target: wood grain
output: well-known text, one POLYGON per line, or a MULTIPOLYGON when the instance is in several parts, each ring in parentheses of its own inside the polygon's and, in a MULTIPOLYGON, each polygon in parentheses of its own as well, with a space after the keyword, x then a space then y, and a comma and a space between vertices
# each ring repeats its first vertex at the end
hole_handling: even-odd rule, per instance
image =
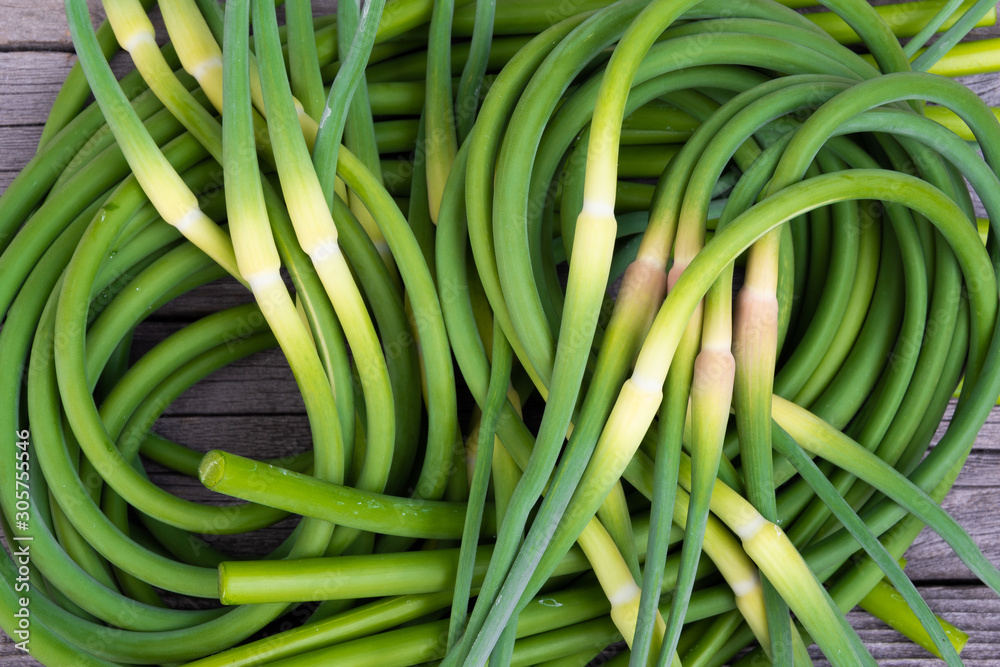
MULTIPOLYGON (((57 51, 72 52, 72 42, 64 9, 64 0, 0 0, 0 15, 6 19, 0 23, 0 51, 57 51)), ((106 16, 101 0, 87 0, 92 23, 96 29, 106 16)), ((337 0, 318 0, 312 3, 314 15, 331 14, 335 9, 337 0)), ((158 10, 154 8, 150 13, 158 38, 161 43, 167 38, 158 10)))
MULTIPOLYGON (((19 50, 40 51, 38 50, 72 52, 72 43, 65 15, 63 0, 0 0, 0 15, 6 19, 0 23, 0 49, 7 51, 19 50)), ((103 21, 105 14, 100 0, 87 0, 93 24, 95 28, 103 21)))

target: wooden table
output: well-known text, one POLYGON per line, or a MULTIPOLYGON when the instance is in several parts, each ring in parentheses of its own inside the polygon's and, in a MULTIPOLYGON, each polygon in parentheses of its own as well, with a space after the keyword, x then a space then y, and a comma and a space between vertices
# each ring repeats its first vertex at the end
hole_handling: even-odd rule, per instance
MULTIPOLYGON (((273 350, 217 372, 181 397, 158 422, 157 429, 163 435, 202 449, 223 448, 240 453, 272 456, 308 447, 309 433, 300 398, 281 355, 273 350)), ((34 154, 43 122, 55 96, 75 58, 60 0, 0 0, 0 193, 34 154)), ((966 664, 982 667, 1000 664, 1000 600, 978 582, 938 536, 925 531, 907 554, 906 570, 934 611, 971 635, 963 654, 966 664)), ((1000 407, 981 431, 968 462, 943 506, 969 531, 991 560, 1000 564, 1000 407)), ((208 312, 249 301, 249 294, 231 281, 201 288, 157 312, 137 332, 134 355, 142 354, 163 337, 208 312)), ((855 610, 848 616, 880 664, 913 667, 943 664, 864 612, 855 610)), ((152 476, 158 483, 190 499, 207 500, 212 496, 197 481, 154 469, 152 476)), ((967 83, 994 105, 1000 104, 1000 74, 967 78, 967 83)), ((235 552, 258 553, 281 538, 281 524, 252 545, 228 539, 215 540, 235 552)), ((0 666, 39 664, 15 649, 5 636, 0 641, 0 666)), ((112 64, 119 75, 132 67, 128 57, 119 55, 112 64)), ((90 0, 92 15, 103 18, 99 0, 90 0)), ((997 34, 993 28, 976 31, 982 35, 997 34)))

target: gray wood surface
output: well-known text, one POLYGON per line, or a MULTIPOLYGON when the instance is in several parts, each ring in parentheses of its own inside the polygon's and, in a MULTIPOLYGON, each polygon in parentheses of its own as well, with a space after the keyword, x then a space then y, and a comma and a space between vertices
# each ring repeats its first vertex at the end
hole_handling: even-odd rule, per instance
MULTIPOLYGON (((160 433, 205 451, 218 447, 241 453, 273 456, 306 448, 310 438, 300 399, 280 353, 269 351, 220 371, 189 391, 170 407, 156 427, 160 433)), ((0 0, 0 193, 32 156, 45 118, 59 88, 75 59, 60 0, 0 0)), ((1000 600, 975 580, 937 535, 925 531, 907 554, 907 571, 934 610, 971 635, 963 656, 967 665, 1000 665, 1000 600)), ((1000 412, 997 408, 978 437, 970 459, 943 506, 969 531, 991 560, 1000 564, 1000 412)), ((248 301, 249 295, 231 281, 200 288, 156 313, 136 336, 136 355, 185 323, 216 309, 248 301)), ((914 667, 943 664, 862 611, 856 610, 848 616, 881 665, 914 667)), ((214 496, 195 480, 153 468, 154 480, 188 498, 207 501, 214 496)), ((282 538, 280 527, 247 543, 217 537, 226 547, 248 555, 261 552, 282 538)), ((967 83, 994 105, 1000 104, 1000 74, 969 77, 967 83)), ((0 665, 36 665, 35 661, 15 650, 5 637, 0 640, 0 665)), ((121 74, 131 68, 127 55, 115 58, 114 69, 121 74)), ((88 0, 95 20, 103 16, 99 0, 88 0)), ((976 31, 981 36, 998 34, 994 28, 976 31)), ((332 2, 323 2, 317 11, 330 10, 332 2)))
MULTIPOLYGON (((4 0, 0 5, 0 15, 5 19, 0 27, 0 44, 5 51, 55 51, 72 52, 72 43, 66 18, 61 0, 4 0)), ((94 26, 98 26, 105 16, 100 0, 87 0, 94 26)))

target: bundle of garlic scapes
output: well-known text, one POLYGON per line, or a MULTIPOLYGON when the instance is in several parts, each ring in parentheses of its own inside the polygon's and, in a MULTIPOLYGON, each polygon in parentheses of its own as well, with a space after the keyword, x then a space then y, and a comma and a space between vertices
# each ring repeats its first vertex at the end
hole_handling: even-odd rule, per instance
POLYGON ((994 40, 960 42, 973 27, 997 21, 993 2, 924 0, 874 8, 860 0, 821 0, 826 11, 799 13, 799 0, 477 0, 342 0, 333 16, 314 17, 309 0, 287 0, 282 27, 272 0, 160 0, 157 5, 170 42, 158 45, 148 1, 104 0, 108 23, 94 32, 85 0, 65 0, 78 62, 55 103, 36 156, 0 198, 0 434, 0 497, 10 558, 1 558, 0 627, 17 641, 30 607, 30 652, 45 665, 322 665, 585 665, 607 645, 625 640, 613 664, 637 666, 742 664, 809 665, 812 643, 836 667, 876 664, 844 614, 859 603, 953 666, 965 635, 932 613, 898 562, 925 525, 939 534, 978 578, 1000 594, 1000 572, 941 505, 999 395, 1000 125, 993 110, 951 76, 991 68, 1000 47, 994 40), (295 377, 312 433, 311 447, 294 456, 257 461, 218 449, 206 453, 155 434, 156 419, 188 388, 223 366, 278 345, 295 377), (136 359, 130 355, 132 333, 152 312, 196 287, 222 279, 243 284, 248 301, 185 326, 136 359), (263 530, 293 514, 303 517, 276 551, 259 560, 235 560, 202 538, 263 530), (206 487, 244 503, 199 504, 151 483, 147 461, 198 478, 206 487), (106 62, 121 47, 137 68, 118 82, 106 62), (954 416, 940 441, 930 442, 960 381, 954 416), (260 631, 293 614, 298 621, 264 637, 260 631), (31 544, 31 568, 16 560, 22 544, 31 544))

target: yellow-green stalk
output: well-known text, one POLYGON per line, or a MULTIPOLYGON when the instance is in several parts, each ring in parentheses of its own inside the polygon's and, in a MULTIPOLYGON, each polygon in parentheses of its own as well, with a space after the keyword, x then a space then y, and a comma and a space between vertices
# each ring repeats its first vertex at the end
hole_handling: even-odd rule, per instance
MULTIPOLYGON (((745 282, 738 295, 736 307, 736 344, 734 348, 735 369, 733 399, 744 479, 751 500, 767 517, 775 518, 774 488, 771 458, 770 399, 773 391, 778 335, 778 258, 781 228, 771 232, 751 247, 747 260, 745 282)), ((775 597, 774 589, 769 588, 766 592, 771 613, 787 614, 787 608, 775 597)))
MULTIPOLYGON (((299 317, 280 273, 281 265, 265 206, 260 173, 253 140, 250 98, 250 71, 248 55, 249 3, 235 3, 229 7, 226 18, 226 55, 224 61, 224 93, 226 122, 223 131, 225 186, 228 215, 237 262, 268 324, 279 343, 298 382, 309 413, 316 449, 314 474, 319 478, 339 483, 344 479, 344 445, 332 389, 308 330, 299 317)), ((307 519, 321 551, 330 540, 334 526, 307 519)))
MULTIPOLYGON (((928 69, 929 73, 952 77, 956 77, 1000 71, 1000 38, 988 38, 979 40, 962 42, 956 45, 945 55, 928 69)), ((866 54, 862 56, 869 62, 874 64, 874 58, 870 55, 866 54)), ((917 52, 918 57, 927 49, 922 49, 917 52)))
MULTIPOLYGON (((945 107, 935 106, 925 106, 925 113, 926 116, 951 130, 965 141, 974 141, 975 138, 971 130, 968 126, 956 113, 945 107)), ((992 107, 991 109, 995 116, 1000 117, 1000 108, 996 107, 992 107)), ((995 48, 1000 52, 1000 40, 997 41, 995 48)))
MULTIPOLYGON (((911 37, 917 34, 940 9, 942 3, 938 0, 916 0, 911 2, 897 3, 878 6, 874 9, 890 27, 898 38, 911 37)), ((815 12, 804 15, 842 44, 855 44, 862 41, 850 26, 834 12, 815 12)), ((974 0, 967 0, 962 7, 946 20, 939 30, 943 31, 950 27, 974 4, 974 0)), ((976 27, 992 26, 996 24, 997 16, 995 7, 976 23, 976 27)))
MULTIPOLYGON (((221 73, 222 52, 209 27, 193 0, 163 0, 160 4, 165 24, 185 71, 196 79, 216 109, 221 113, 223 106, 223 97, 221 73)), ((264 113, 264 104, 257 61, 252 52, 249 56, 250 84, 250 94, 254 106, 262 117, 264 113)), ((315 138, 318 125, 305 111, 300 102, 296 99, 295 104, 301 127, 307 143, 311 146, 315 138)), ((262 127, 259 116, 254 112, 254 131, 259 141, 262 132, 266 138, 266 127, 262 127)))
MULTIPOLYGON (((299 244, 309 257, 323 284, 341 323, 355 360, 364 393, 367 413, 365 456, 356 485, 361 489, 379 491, 384 488, 391 463, 395 433, 392 392, 387 367, 377 335, 366 306, 338 242, 338 233, 298 125, 289 85, 282 60, 273 53, 261 61, 261 72, 266 109, 270 119, 269 128, 276 150, 275 159, 287 207, 299 244)), ((277 19, 254 2, 255 27, 258 43, 264 49, 278 49, 277 19)))
MULTIPOLYGON (((216 110, 222 114, 224 102, 222 80, 222 52, 209 27, 193 0, 163 0, 160 5, 165 25, 186 72, 195 78, 216 110)), ((255 108, 252 112, 253 131, 258 146, 265 158, 270 159, 270 135, 263 119, 265 111, 257 60, 251 53, 249 57, 251 98, 255 108)), ((300 127, 307 145, 311 151, 319 125, 306 111, 298 99, 293 99, 300 127)), ((347 188, 338 177, 335 182, 336 193, 347 202, 347 188)), ((372 230, 365 226, 374 242, 379 243, 371 234, 372 230)), ((379 229, 368 217, 373 229, 379 229)))
MULTIPOLYGON (((913 612, 898 592, 887 580, 883 579, 859 603, 860 607, 874 616, 884 620, 888 625, 931 653, 940 658, 940 652, 934 644, 926 630, 914 618, 913 612)), ((957 653, 961 651, 969 640, 969 635, 942 618, 937 618, 957 653)))
MULTIPOLYGON (((733 535, 716 516, 710 514, 706 522, 703 549, 716 566, 733 593, 737 607, 765 651, 770 652, 769 636, 760 577, 758 569, 744 551, 733 535)), ((685 528, 690 502, 690 497, 684 488, 679 487, 676 492, 674 510, 675 521, 679 527, 685 528)), ((681 474, 686 470, 690 473, 690 465, 688 457, 682 457, 681 474)))
POLYGON ((770 466, 770 407, 776 358, 778 331, 778 303, 776 295, 778 279, 777 261, 780 244, 780 230, 774 230, 752 246, 748 255, 745 282, 738 295, 736 306, 736 343, 734 347, 736 364, 736 386, 734 398, 742 448, 749 446, 746 441, 752 438, 759 438, 760 448, 749 450, 759 455, 753 458, 753 464, 744 461, 744 469, 765 462, 770 466))
MULTIPOLYGON (((599 519, 595 518, 589 522, 577 541, 591 565, 611 605, 611 616, 630 648, 635 631, 639 605, 640 588, 637 584, 632 570, 613 539, 599 519)), ((508 480, 520 477, 520 471, 496 435, 493 456, 494 465, 500 465, 500 478, 508 480)), ((662 617, 657 611, 653 639, 654 650, 658 652, 665 625, 662 617)), ((508 396, 516 410, 520 411, 520 398, 512 386, 508 391, 508 396)), ((467 443, 471 447, 478 441, 479 417, 467 443)), ((470 476, 476 453, 473 449, 469 456, 470 476)), ((500 496, 507 497, 514 489, 500 489, 500 496)), ((498 506, 498 523, 502 512, 498 506)), ((713 543, 718 542, 718 536, 714 536, 713 543)))
MULTIPOLYGON (((238 280, 240 275, 229 236, 202 212, 195 196, 168 162, 128 105, 109 70, 98 72, 87 72, 92 81, 98 77, 110 80, 111 88, 118 92, 108 102, 119 108, 120 114, 105 109, 106 116, 116 115, 125 127, 117 127, 117 123, 110 124, 119 145, 137 180, 164 221, 178 229, 187 238, 204 251, 238 280)), ((112 23, 116 37, 129 51, 144 54, 152 50, 162 59, 156 44, 153 26, 137 1, 132 5, 114 6, 116 17, 112 23)), ((162 72, 154 62, 151 69, 162 77, 162 72)), ((171 90, 181 95, 190 93, 184 88, 183 93, 171 90)))
POLYGON ((196 80, 214 107, 221 112, 223 105, 222 95, 223 79, 223 68, 222 53, 210 30, 192 0, 161 0, 158 4, 171 40, 175 44, 178 56, 185 71, 196 80))
MULTIPOLYGON (((721 482, 716 482, 712 495, 711 510, 740 540, 744 551, 789 604, 798 617, 814 627, 826 628, 830 639, 840 646, 838 654, 826 656, 834 663, 847 665, 874 664, 870 656, 864 655, 846 638, 835 630, 845 626, 846 621, 833 604, 825 590, 779 526, 767 520, 744 498, 721 482)), ((682 458, 680 476, 681 484, 690 484, 690 462, 682 458)))
MULTIPOLYGON (((729 418, 735 372, 735 363, 731 348, 731 282, 724 275, 709 292, 705 301, 704 324, 701 333, 701 348, 694 361, 690 396, 690 453, 700 470, 700 484, 711 483, 716 478, 729 418)), ((702 526, 695 526, 686 533, 685 547, 696 549, 701 543, 702 526), (694 538, 694 545, 689 547, 687 534, 694 538)), ((684 609, 678 607, 676 611, 679 619, 684 617, 684 609)), ((702 516, 689 516, 689 520, 704 521, 702 516)), ((691 505, 700 513, 701 509, 691 505)))
POLYGON ((881 227, 871 215, 867 207, 861 206, 860 212, 862 224, 858 264, 863 269, 858 271, 856 279, 853 284, 845 311, 846 315, 821 362, 815 368, 812 375, 795 397, 796 402, 803 405, 811 405, 826 387, 837 372, 848 355, 862 327, 876 284, 877 270, 864 270, 864 267, 877 267, 881 250, 881 227))
MULTIPOLYGON (((638 615, 641 590, 611 537, 598 520, 594 519, 587 526, 578 538, 577 542, 590 562, 603 590, 611 605, 610 616, 627 643, 631 648, 638 615)), ((662 616, 657 612, 652 645, 654 654, 658 654, 665 626, 662 616)))
MULTIPOLYGON (((606 287, 617 230, 615 212, 619 142, 627 97, 640 62, 659 34, 697 0, 679 2, 653 1, 629 25, 614 51, 602 78, 588 139, 582 201, 572 237, 573 252, 559 337, 554 355, 552 387, 557 387, 583 368, 578 361, 584 359, 578 340, 582 338, 589 344, 600 303, 600 297, 606 287)), ((650 315, 663 297, 663 276, 673 228, 667 228, 665 243, 643 244, 653 252, 642 252, 626 278, 626 299, 619 316, 626 315, 627 309, 640 318, 635 324, 621 320, 614 320, 604 344, 617 344, 619 336, 630 361, 650 321, 650 315), (641 283, 648 282, 651 289, 643 291, 641 283), (633 300, 635 293, 643 295, 633 300)), ((624 386, 623 393, 638 389, 642 394, 630 409, 647 410, 650 422, 662 398, 662 380, 654 386, 636 388, 629 380, 624 386)), ((549 402, 545 417, 556 417, 555 403, 549 402)), ((616 412, 612 411, 608 421, 616 419, 616 412)), ((637 443, 646 431, 637 434, 637 443)), ((543 419, 543 433, 548 424, 543 419)), ((615 384, 622 378, 613 377, 615 384)))
MULTIPOLYGON (((222 84, 222 52, 204 19, 192 0, 164 0, 159 4, 166 28, 175 47, 184 70, 196 80, 214 108, 221 114, 223 109, 222 84)), ((269 162, 273 160, 268 131, 263 118, 254 110, 252 117, 254 136, 262 156, 269 162)), ((112 0, 117 3, 135 0, 112 0)), ((256 78, 255 66, 251 71, 256 78)))
MULTIPOLYGON (((582 208, 577 219, 573 244, 579 250, 571 264, 570 285, 567 289, 587 289, 597 280, 606 280, 606 272, 595 279, 593 268, 608 266, 617 228, 614 212, 616 193, 619 142, 627 95, 641 58, 664 28, 689 7, 697 4, 697 0, 672 3, 661 0, 649 5, 629 27, 613 54, 603 78, 589 136, 582 208)), ((646 294, 643 287, 650 287, 649 300, 654 307, 662 298, 665 284, 661 283, 673 229, 669 229, 665 243, 645 244, 622 286, 630 300, 637 294, 646 294)), ((648 326, 651 310, 637 309, 636 313, 645 318, 648 326)))

